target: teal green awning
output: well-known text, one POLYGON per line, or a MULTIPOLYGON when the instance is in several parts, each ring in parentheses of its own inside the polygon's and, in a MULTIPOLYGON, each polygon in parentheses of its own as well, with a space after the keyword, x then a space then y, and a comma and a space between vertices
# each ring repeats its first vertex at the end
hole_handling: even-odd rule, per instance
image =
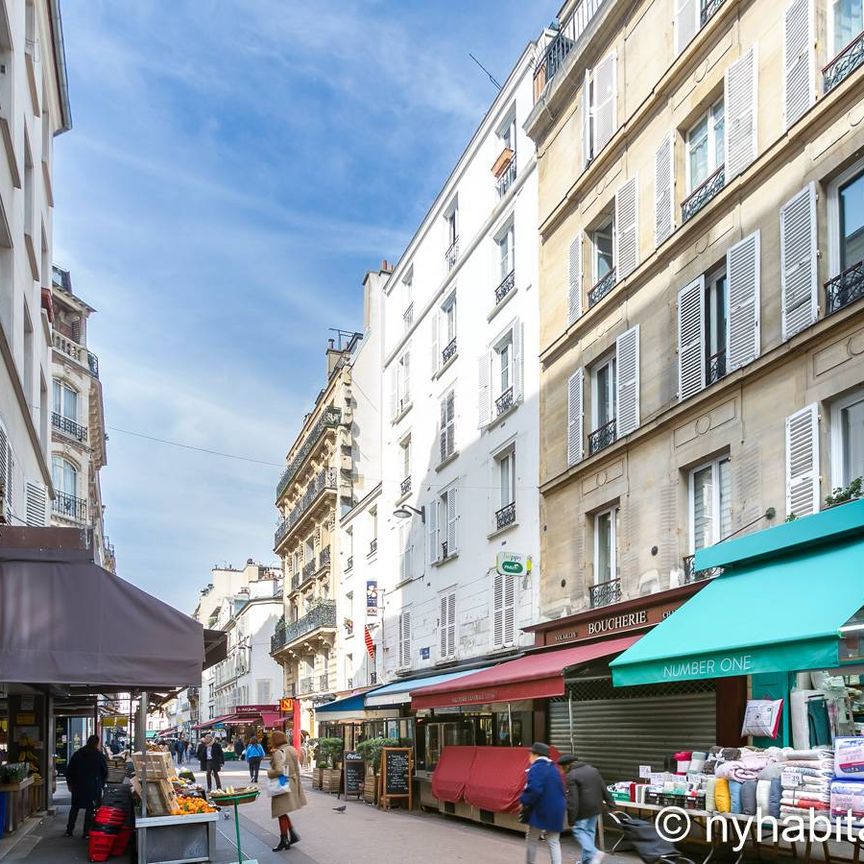
POLYGON ((728 568, 610 664, 615 687, 834 667, 839 664, 839 630, 864 604, 864 500, 717 545, 697 555, 697 567, 719 566, 728 568))

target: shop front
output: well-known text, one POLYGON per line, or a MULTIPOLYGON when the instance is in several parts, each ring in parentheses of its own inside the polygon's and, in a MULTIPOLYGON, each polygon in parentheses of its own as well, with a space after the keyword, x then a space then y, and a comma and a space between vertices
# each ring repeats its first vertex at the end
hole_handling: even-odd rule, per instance
POLYGON ((259 738, 267 732, 277 729, 282 731, 293 721, 293 711, 283 712, 280 705, 267 705, 247 705, 237 706, 232 712, 198 724, 193 728, 198 731, 199 737, 209 731, 217 738, 229 744, 239 737, 246 743, 253 735, 259 738))

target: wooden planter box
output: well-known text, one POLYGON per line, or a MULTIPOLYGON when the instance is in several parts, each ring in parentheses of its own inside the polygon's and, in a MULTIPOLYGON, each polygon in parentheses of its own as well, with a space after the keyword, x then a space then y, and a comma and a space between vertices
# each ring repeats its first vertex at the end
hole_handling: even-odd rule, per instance
POLYGON ((368 773, 365 778, 363 789, 363 801, 369 804, 377 804, 378 780, 374 773, 368 773))
POLYGON ((514 155, 514 151, 512 149, 505 147, 494 163, 492 168, 492 172, 495 177, 499 178, 503 175, 510 163, 514 155))
POLYGON ((322 769, 322 775, 321 788, 324 792, 333 793, 339 793, 341 785, 341 769, 335 768, 333 769, 322 769))
POLYGON ((322 779, 323 769, 315 767, 317 768, 313 768, 312 777, 312 789, 322 789, 322 779))

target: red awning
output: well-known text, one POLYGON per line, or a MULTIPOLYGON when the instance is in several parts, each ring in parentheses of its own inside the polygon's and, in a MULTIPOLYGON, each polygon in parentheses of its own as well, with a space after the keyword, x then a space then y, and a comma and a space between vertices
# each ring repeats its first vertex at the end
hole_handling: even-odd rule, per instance
POLYGON ((262 725, 266 728, 277 727, 282 727, 287 719, 290 719, 293 715, 284 715, 278 712, 262 712, 261 718, 262 725))
POLYGON ((640 638, 640 634, 547 652, 532 654, 443 683, 411 691, 413 710, 512 701, 560 696, 565 694, 563 673, 566 668, 583 665, 605 657, 616 655, 630 647, 640 638))
MULTIPOLYGON (((476 747, 476 755, 467 779, 464 796, 466 802, 480 809, 496 812, 512 812, 518 808, 520 796, 525 787, 527 770, 529 766, 529 752, 527 748, 498 747, 476 747)), ((550 748, 551 759, 556 760, 560 755, 555 748, 550 748)))
POLYGON ((202 722, 193 726, 193 728, 197 730, 210 728, 219 723, 223 723, 230 720, 233 715, 229 714, 230 715, 222 715, 207 721, 202 722))
POLYGON ((477 749, 473 746, 464 746, 448 745, 442 749, 439 761, 434 770, 431 784, 434 797, 439 800, 455 803, 463 800, 465 789, 477 749))

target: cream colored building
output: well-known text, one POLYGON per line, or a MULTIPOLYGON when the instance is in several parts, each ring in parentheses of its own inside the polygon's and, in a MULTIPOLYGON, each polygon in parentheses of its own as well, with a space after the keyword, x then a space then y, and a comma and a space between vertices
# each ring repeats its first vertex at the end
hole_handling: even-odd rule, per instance
POLYGON ((710 574, 693 574, 691 553, 731 535, 819 509, 828 493, 864 474, 864 30, 863 0, 579 0, 560 9, 560 29, 545 32, 546 52, 535 67, 535 107, 525 126, 538 150, 541 260, 541 504, 542 616, 551 618, 669 588, 710 574))

